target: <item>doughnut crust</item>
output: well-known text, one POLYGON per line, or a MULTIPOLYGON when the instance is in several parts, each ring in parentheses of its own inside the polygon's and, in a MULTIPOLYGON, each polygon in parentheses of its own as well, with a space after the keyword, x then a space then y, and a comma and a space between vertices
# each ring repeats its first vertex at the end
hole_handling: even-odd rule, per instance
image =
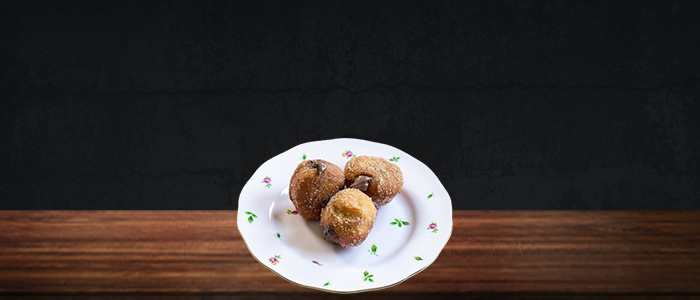
POLYGON ((390 203, 400 190, 403 184, 403 177, 400 168, 395 164, 382 157, 362 156, 351 158, 346 164, 344 173, 346 186, 356 188, 367 194, 378 207, 390 203))
POLYGON ((358 246, 365 240, 372 229, 377 216, 377 209, 370 198, 358 189, 350 188, 341 191, 334 195, 321 213, 321 219, 320 223, 323 229, 324 238, 329 242, 338 244, 345 248, 358 246))
POLYGON ((303 218, 307 220, 319 219, 321 214, 321 209, 326 206, 331 197, 344 187, 343 171, 337 166, 327 161, 319 159, 307 160, 300 163, 295 170, 290 182, 289 191, 289 196, 296 209, 303 218))

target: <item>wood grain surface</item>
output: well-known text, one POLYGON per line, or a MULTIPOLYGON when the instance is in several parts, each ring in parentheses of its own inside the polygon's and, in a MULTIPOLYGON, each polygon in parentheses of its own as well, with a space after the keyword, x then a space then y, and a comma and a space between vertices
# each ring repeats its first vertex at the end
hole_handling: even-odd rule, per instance
MULTIPOLYGON (((454 211, 454 228, 449 242, 437 260, 424 271, 396 286, 368 294, 387 295, 424 295, 428 293, 440 293, 448 298, 458 298, 464 295, 551 295, 555 296, 584 295, 700 295, 700 211, 454 211)), ((183 295, 191 298, 206 295, 238 295, 244 298, 269 298, 278 295, 318 295, 328 299, 344 296, 309 290, 288 282, 262 266, 251 256, 236 227, 236 211, 0 211, 0 292, 8 296, 25 294, 42 295, 96 294, 119 298, 123 295, 183 295)))

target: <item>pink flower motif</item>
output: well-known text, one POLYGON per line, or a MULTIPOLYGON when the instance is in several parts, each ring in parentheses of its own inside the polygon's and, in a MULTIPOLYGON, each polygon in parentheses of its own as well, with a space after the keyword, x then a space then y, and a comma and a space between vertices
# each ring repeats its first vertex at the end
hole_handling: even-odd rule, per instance
POLYGON ((263 180, 262 183, 264 183, 266 188, 271 188, 269 187, 273 184, 271 184, 271 178, 268 177, 270 176, 266 176, 263 180))
POLYGON ((316 264, 318 266, 322 266, 322 264, 317 261, 312 261, 312 263, 316 264))
POLYGON ((348 150, 344 152, 343 151, 342 156, 348 158, 352 158, 354 154, 353 153, 352 151, 348 150))
POLYGON ((275 264, 280 263, 281 255, 274 255, 274 257, 269 258, 269 262, 270 261, 272 265, 277 265, 275 264))
POLYGON ((438 229, 437 228, 437 224, 435 222, 431 222, 431 223, 427 229, 427 230, 431 230, 432 233, 437 233, 438 229))

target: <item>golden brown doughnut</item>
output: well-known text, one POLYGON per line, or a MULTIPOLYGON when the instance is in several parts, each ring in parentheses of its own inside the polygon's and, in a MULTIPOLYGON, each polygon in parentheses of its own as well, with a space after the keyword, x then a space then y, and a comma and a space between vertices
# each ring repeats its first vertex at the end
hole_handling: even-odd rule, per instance
POLYGON ((362 192, 353 188, 349 188, 341 191, 334 195, 329 202, 326 207, 322 210, 320 223, 323 229, 324 238, 329 242, 338 244, 345 248, 358 246, 366 239, 373 226, 377 216, 377 209, 370 198, 362 192))
POLYGON ((349 160, 346 165, 344 173, 346 186, 356 188, 362 191, 372 198, 373 201, 376 205, 381 206, 390 203, 400 190, 403 184, 403 177, 400 169, 396 164, 389 162, 386 158, 366 156, 359 156, 349 160))
POLYGON ((307 160, 300 163, 295 170, 290 182, 289 191, 289 196, 296 209, 303 218, 308 220, 319 219, 321 214, 321 209, 326 206, 331 197, 344 187, 344 182, 343 171, 337 166, 327 161, 319 159, 307 160))

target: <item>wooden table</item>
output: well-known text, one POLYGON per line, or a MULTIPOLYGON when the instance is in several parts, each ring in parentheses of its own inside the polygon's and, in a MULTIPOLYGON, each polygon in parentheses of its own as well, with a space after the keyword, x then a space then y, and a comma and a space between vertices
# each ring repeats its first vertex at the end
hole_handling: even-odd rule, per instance
MULTIPOLYGON (((451 239, 437 260, 423 272, 394 287, 375 292, 358 294, 367 299, 434 297, 459 298, 466 296, 492 295, 526 297, 548 295, 553 296, 640 295, 667 296, 700 295, 700 211, 455 211, 451 239)), ((262 266, 250 255, 236 227, 236 211, 0 211, 0 291, 5 298, 19 295, 58 296, 90 295, 111 298, 161 296, 195 298, 234 296, 238 298, 305 298, 313 296, 331 299, 348 297, 305 289, 284 280, 262 266)))

